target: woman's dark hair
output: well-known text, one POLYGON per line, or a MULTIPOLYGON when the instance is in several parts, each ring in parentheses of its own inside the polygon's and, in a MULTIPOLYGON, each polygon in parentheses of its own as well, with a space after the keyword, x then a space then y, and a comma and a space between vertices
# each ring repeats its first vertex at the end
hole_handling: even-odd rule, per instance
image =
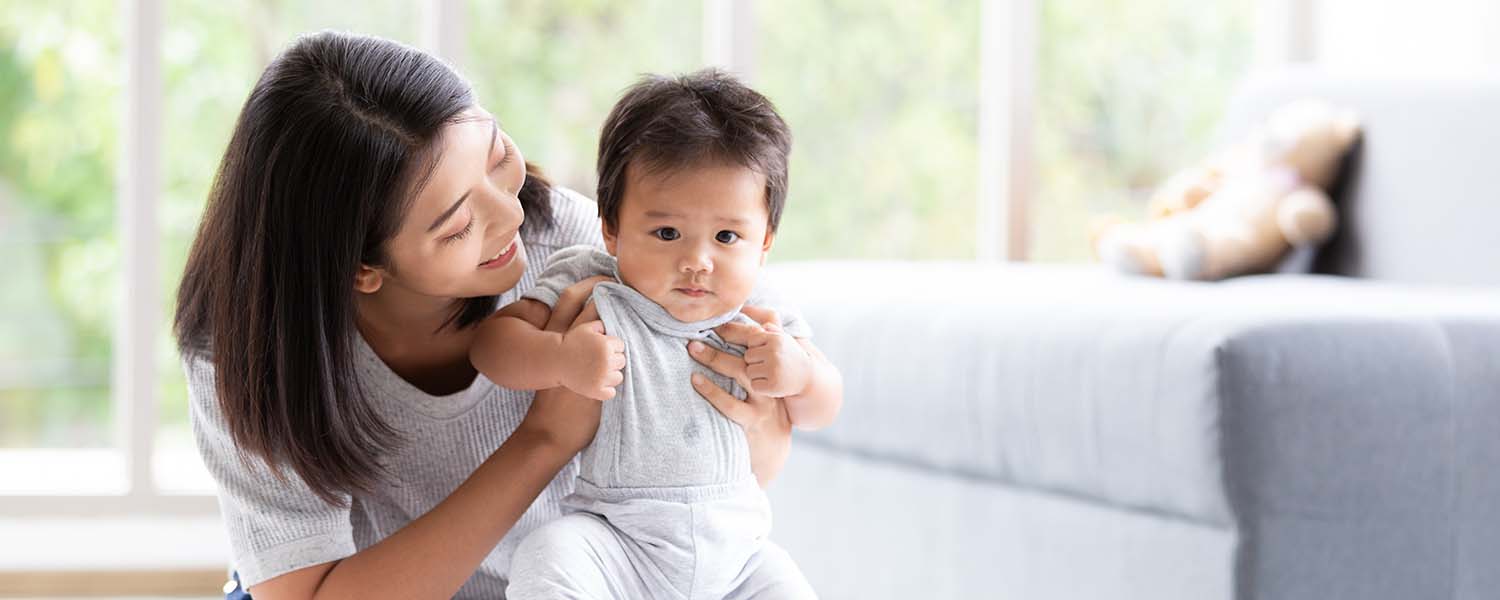
POLYGON ((723 71, 710 68, 675 77, 648 75, 629 88, 613 107, 602 128, 597 161, 598 183, 596 194, 601 220, 612 229, 617 228, 619 211, 625 194, 627 167, 636 160, 652 172, 667 172, 709 164, 733 165, 754 170, 765 176, 765 200, 768 212, 768 230, 777 231, 788 190, 788 161, 792 140, 789 128, 767 98, 723 71))
MULTIPOLYGON (((175 327, 180 352, 210 359, 215 369, 217 397, 235 444, 246 455, 262 459, 279 475, 288 467, 323 499, 337 503, 340 494, 370 489, 383 475, 380 456, 402 444, 399 434, 378 415, 359 383, 353 357, 355 337, 355 276, 360 265, 389 266, 386 246, 439 159, 439 133, 475 103, 470 85, 441 61, 421 51, 384 39, 323 31, 301 38, 269 64, 245 102, 216 176, 178 291, 175 327)), ((527 164, 527 180, 520 193, 526 228, 551 226, 550 185, 527 164)), ((444 327, 469 327, 494 311, 496 296, 462 300, 444 327)))

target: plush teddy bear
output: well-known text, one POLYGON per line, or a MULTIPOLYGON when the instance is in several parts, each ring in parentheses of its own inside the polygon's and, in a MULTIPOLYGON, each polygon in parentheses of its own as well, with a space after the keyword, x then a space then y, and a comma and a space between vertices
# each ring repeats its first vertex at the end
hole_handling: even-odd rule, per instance
POLYGON ((1101 261, 1125 272, 1180 279, 1211 280, 1271 269, 1293 247, 1313 246, 1327 240, 1336 227, 1337 214, 1327 193, 1345 154, 1354 144, 1361 128, 1354 114, 1321 101, 1304 100, 1281 107, 1244 143, 1229 149, 1202 164, 1179 173, 1166 180, 1153 196, 1147 209, 1152 218, 1143 223, 1128 223, 1113 217, 1096 221, 1091 235, 1094 251, 1101 261))

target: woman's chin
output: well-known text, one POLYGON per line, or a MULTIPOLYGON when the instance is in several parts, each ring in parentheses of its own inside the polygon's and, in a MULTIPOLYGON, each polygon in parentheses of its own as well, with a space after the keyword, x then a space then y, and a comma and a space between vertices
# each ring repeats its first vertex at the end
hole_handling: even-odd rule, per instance
POLYGON ((527 263, 525 253, 518 247, 517 255, 510 262, 501 268, 490 271, 481 270, 480 279, 484 288, 473 296, 483 296, 500 295, 514 288, 520 281, 525 271, 527 263))

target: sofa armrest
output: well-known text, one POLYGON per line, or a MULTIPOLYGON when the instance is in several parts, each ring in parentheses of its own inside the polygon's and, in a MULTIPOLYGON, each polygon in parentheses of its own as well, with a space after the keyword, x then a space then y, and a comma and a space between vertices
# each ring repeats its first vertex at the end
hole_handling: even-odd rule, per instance
POLYGON ((1493 561, 1500 555, 1500 317, 1435 302, 1426 309, 1388 305, 1353 307, 1348 315, 1266 322, 1227 338, 1219 353, 1226 483, 1243 541, 1239 555, 1239 580, 1255 587, 1244 598, 1415 597, 1480 598, 1500 587, 1493 561))

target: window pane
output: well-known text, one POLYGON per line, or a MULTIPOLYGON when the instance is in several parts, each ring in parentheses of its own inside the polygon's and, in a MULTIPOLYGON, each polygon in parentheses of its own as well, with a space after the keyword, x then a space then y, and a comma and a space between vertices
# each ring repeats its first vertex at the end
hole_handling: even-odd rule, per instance
POLYGON ((1152 189, 1170 173, 1195 163, 1213 148, 1215 128, 1224 113, 1234 84, 1245 74, 1252 54, 1253 0, 1143 0, 1131 3, 1078 0, 1050 0, 1040 3, 1040 39, 1036 115, 1037 187, 1032 208, 1032 259, 1042 261, 1088 260, 1087 230, 1091 216, 1110 212, 1134 220, 1145 215, 1145 202, 1152 189))
POLYGON ((844 0, 811 3, 788 0, 756 0, 756 82, 788 120, 794 135, 789 199, 776 250, 777 259, 821 257, 909 258, 971 258, 976 255, 978 48, 978 3, 971 0, 912 2, 844 0))
POLYGON ((115 228, 115 167, 121 110, 123 67, 117 1, 96 0, 62 3, 40 0, 9 0, 0 15, 0 260, 6 281, 0 287, 0 448, 53 447, 106 447, 112 444, 110 391, 111 348, 119 290, 120 259, 115 228))
POLYGON ((357 11, 336 3, 248 0, 167 0, 162 50, 165 87, 164 189, 160 213, 162 231, 163 327, 158 339, 158 390, 161 410, 155 461, 158 486, 167 491, 206 490, 212 487, 198 460, 187 421, 187 400, 184 376, 170 331, 176 290, 209 188, 241 106, 264 66, 298 35, 323 29, 338 29, 381 36, 416 45, 420 3, 409 0, 390 0, 362 3, 357 11))
POLYGON ((506 2, 474 1, 468 6, 468 46, 462 71, 474 82, 481 104, 494 113, 528 160, 542 167, 555 181, 593 198, 596 180, 594 168, 600 127, 619 94, 643 73, 676 73, 701 67, 701 2, 650 0, 638 2, 558 2, 554 0, 515 0, 506 2))

